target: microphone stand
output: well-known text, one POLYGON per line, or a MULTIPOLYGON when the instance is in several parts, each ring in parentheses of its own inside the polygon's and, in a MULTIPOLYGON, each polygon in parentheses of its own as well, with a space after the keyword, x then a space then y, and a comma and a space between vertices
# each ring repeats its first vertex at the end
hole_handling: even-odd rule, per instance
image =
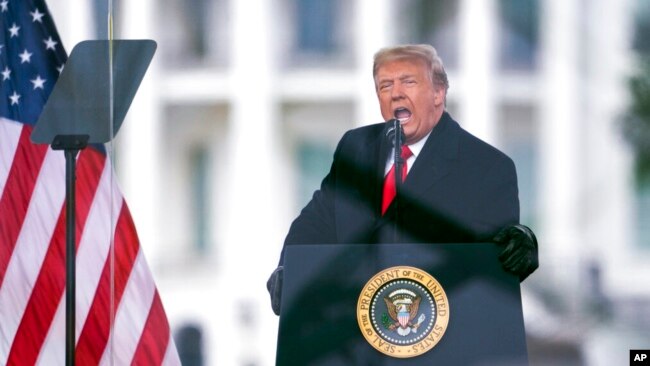
POLYGON ((402 182, 402 165, 405 163, 401 156, 401 148, 404 143, 404 137, 400 121, 397 119, 392 119, 393 139, 394 152, 395 182, 395 189, 396 191, 394 200, 395 224, 393 234, 393 242, 398 242, 399 214, 399 201, 402 182))

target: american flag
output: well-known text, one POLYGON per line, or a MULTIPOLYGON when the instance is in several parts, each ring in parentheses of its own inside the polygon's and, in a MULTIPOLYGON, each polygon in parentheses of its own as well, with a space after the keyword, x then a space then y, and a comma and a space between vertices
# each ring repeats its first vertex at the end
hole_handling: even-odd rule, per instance
MULTIPOLYGON (((52 150, 46 145, 36 145, 30 142, 31 132, 65 62, 67 57, 44 0, 0 0, 0 337, 0 365, 63 364, 65 359, 65 162, 63 152, 52 150)), ((77 159, 76 204, 76 269, 77 273, 76 314, 76 363, 82 365, 106 364, 175 365, 180 363, 160 297, 140 247, 134 224, 125 201, 113 179, 111 162, 100 148, 88 147, 80 152, 77 159), (110 255, 111 235, 114 235, 114 255, 110 255)))

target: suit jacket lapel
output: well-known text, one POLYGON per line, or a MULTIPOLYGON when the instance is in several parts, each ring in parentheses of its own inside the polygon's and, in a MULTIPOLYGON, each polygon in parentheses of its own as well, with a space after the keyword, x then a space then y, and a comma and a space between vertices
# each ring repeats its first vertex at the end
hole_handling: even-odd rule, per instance
MULTIPOLYGON (((444 178, 454 168, 458 153, 458 125, 445 111, 441 119, 427 139, 423 148, 406 178, 401 188, 403 190, 401 194, 412 197, 416 197, 444 178)), ((390 205, 385 215, 381 216, 381 206, 383 191, 383 184, 385 165, 392 146, 387 139, 383 138, 379 142, 379 159, 376 163, 376 171, 378 171, 376 196, 373 202, 377 219, 375 227, 375 231, 391 219, 394 209, 394 204, 390 205)))
POLYGON ((403 190, 418 193, 423 192, 446 176, 454 166, 454 162, 458 157, 458 136, 457 132, 459 127, 455 121, 449 116, 447 112, 444 112, 440 120, 436 126, 432 131, 423 148, 410 171, 404 183, 403 190))

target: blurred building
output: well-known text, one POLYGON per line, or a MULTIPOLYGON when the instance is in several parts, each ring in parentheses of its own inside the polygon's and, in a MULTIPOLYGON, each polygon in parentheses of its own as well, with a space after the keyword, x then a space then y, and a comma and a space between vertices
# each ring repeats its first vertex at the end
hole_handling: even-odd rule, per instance
MULTIPOLYGON (((117 38, 152 38, 159 43, 156 57, 134 102, 114 149, 120 180, 179 345, 193 365, 274 365, 277 319, 271 312, 265 281, 276 265, 283 240, 289 225, 327 172, 336 143, 346 129, 381 121, 372 82, 372 55, 381 47, 397 43, 431 43, 439 50, 449 73, 448 111, 468 130, 511 155, 518 168, 522 221, 536 231, 540 244, 541 268, 522 285, 530 358, 533 365, 603 365, 627 363, 629 349, 650 347, 650 186, 635 185, 631 148, 624 142, 618 123, 629 102, 626 80, 635 70, 636 54, 650 50, 637 40, 650 25, 650 7, 643 0, 256 0, 143 0, 114 2, 114 19, 117 38)), ((106 38, 107 0, 49 0, 67 50, 83 38, 106 38)))

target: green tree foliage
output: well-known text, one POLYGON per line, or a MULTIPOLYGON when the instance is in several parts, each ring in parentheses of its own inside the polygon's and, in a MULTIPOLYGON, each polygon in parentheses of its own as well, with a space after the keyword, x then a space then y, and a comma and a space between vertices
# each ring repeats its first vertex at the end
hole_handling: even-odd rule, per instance
POLYGON ((636 75, 629 79, 628 84, 630 95, 630 105, 623 118, 623 132, 625 137, 632 146, 635 153, 635 161, 636 175, 638 183, 650 183, 650 58, 644 58, 636 75))

